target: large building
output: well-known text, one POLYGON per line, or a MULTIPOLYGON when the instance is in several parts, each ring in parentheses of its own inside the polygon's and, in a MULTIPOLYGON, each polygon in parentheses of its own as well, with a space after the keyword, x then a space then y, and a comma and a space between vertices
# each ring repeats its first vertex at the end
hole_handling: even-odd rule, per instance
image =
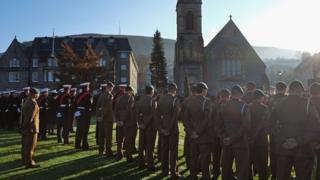
POLYGON ((200 81, 205 81, 209 87, 209 93, 213 95, 223 88, 229 88, 233 85, 237 84, 241 85, 245 85, 248 81, 256 83, 259 88, 268 88, 269 82, 266 72, 266 66, 238 28, 230 15, 230 20, 205 48, 203 44, 202 29, 202 0, 178 0, 176 9, 177 13, 177 38, 175 50, 175 58, 174 77, 182 92, 185 88, 184 87, 186 76, 189 83, 194 83, 200 81))
POLYGON ((56 87, 59 83, 59 79, 55 78, 55 73, 58 67, 57 61, 63 52, 62 43, 68 44, 74 51, 78 55, 84 54, 85 45, 89 43, 95 52, 100 58, 97 66, 104 68, 108 71, 110 59, 115 61, 115 84, 130 84, 136 89, 138 89, 138 67, 131 47, 127 38, 100 37, 80 35, 80 36, 48 37, 37 37, 31 42, 21 43, 15 38, 7 49, 0 58, 0 90, 15 89, 19 89, 26 86, 45 87, 56 87))

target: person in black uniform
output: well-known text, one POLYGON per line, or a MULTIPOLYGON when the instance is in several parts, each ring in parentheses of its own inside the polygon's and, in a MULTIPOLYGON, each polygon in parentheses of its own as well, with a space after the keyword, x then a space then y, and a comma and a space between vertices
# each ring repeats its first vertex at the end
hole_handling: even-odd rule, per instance
POLYGON ((40 111, 39 120, 40 122, 39 133, 38 135, 40 140, 44 140, 47 139, 47 135, 46 137, 47 132, 48 116, 48 106, 49 108, 48 99, 48 93, 49 89, 47 88, 41 90, 41 94, 39 98, 37 100, 38 106, 39 104, 40 111))
POLYGON ((90 83, 82 83, 84 84, 80 84, 82 91, 79 95, 76 100, 76 110, 74 115, 76 119, 77 123, 76 135, 75 142, 75 148, 80 150, 81 146, 83 150, 88 150, 89 148, 88 140, 88 136, 90 125, 91 115, 92 101, 92 97, 89 91, 90 89, 90 83), (81 145, 82 142, 82 147, 81 145))
POLYGON ((70 128, 70 132, 73 133, 75 132, 73 127, 74 121, 75 104, 75 103, 77 95, 77 88, 71 88, 70 93, 71 103, 69 117, 68 125, 70 128))
POLYGON ((47 110, 48 117, 48 121, 47 119, 48 125, 48 131, 49 135, 54 135, 54 128, 57 122, 56 120, 57 120, 56 116, 58 108, 58 100, 59 94, 56 90, 52 90, 51 92, 50 90, 50 95, 48 97, 48 112, 47 110))
POLYGON ((64 144, 69 144, 69 134, 70 130, 69 123, 69 119, 71 103, 71 98, 69 92, 70 94, 71 85, 63 85, 63 89, 64 88, 63 94, 60 95, 58 99, 59 105, 57 115, 56 114, 57 120, 57 134, 58 142, 61 142, 61 133, 62 133, 64 141, 64 144), (63 129, 60 128, 62 127, 63 129))

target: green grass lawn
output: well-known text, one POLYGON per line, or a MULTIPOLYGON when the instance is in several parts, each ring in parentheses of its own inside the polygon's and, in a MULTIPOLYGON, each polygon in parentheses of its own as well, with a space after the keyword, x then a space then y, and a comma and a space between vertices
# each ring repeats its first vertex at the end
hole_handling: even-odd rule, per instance
MULTIPOLYGON (((88 179, 92 180, 99 179, 124 179, 129 177, 131 179, 161 179, 160 174, 160 163, 156 161, 157 172, 151 173, 145 169, 141 169, 134 163, 129 165, 124 158, 120 161, 114 161, 114 158, 107 158, 103 156, 99 156, 97 147, 95 144, 95 125, 91 125, 89 139, 90 150, 88 151, 75 150, 74 147, 75 134, 71 134, 70 140, 72 144, 68 145, 58 144, 55 135, 51 135, 48 140, 38 142, 35 154, 35 161, 40 164, 42 168, 34 169, 25 169, 21 162, 21 156, 20 152, 21 148, 21 135, 15 132, 9 131, 0 131, 0 179, 38 179, 42 180, 57 179, 88 179)), ((179 163, 178 161, 179 170, 185 177, 189 175, 189 171, 186 171, 183 153, 183 149, 184 133, 183 128, 180 124, 179 153, 179 163)), ((116 148, 115 139, 115 129, 114 131, 113 151, 115 152, 116 148)), ((133 157, 137 158, 137 154, 133 157)))
MULTIPOLYGON (((103 156, 99 156, 97 147, 95 144, 95 125, 91 125, 89 139, 90 151, 75 150, 74 147, 75 134, 71 134, 70 140, 72 144, 68 145, 58 144, 55 135, 48 136, 48 140, 38 142, 35 154, 35 161, 40 164, 42 168, 34 169, 25 169, 21 161, 21 135, 12 131, 6 131, 0 130, 0 179, 39 179, 43 180, 54 179, 123 179, 129 177, 132 179, 160 179, 160 163, 157 162, 156 166, 158 170, 154 173, 150 173, 145 169, 141 169, 134 163, 129 165, 124 158, 120 161, 114 161, 114 158, 107 158, 103 156)), ((180 171, 185 172, 184 175, 188 175, 188 172, 184 171, 185 167, 182 149, 183 145, 184 134, 181 132, 179 144, 179 163, 178 163, 180 171)), ((115 129, 114 132, 113 150, 116 151, 115 136, 115 129)), ((133 157, 137 158, 137 154, 133 157)))

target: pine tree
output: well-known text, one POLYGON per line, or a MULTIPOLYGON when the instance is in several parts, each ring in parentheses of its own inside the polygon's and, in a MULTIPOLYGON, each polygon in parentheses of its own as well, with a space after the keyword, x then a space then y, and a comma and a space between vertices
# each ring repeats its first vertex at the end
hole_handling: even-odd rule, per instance
POLYGON ((90 82, 92 85, 94 87, 107 77, 107 73, 106 69, 98 66, 99 60, 100 58, 95 52, 90 44, 85 44, 83 56, 76 54, 71 46, 67 44, 63 43, 61 45, 63 50, 62 54, 58 57, 58 69, 55 75, 59 78, 61 83, 66 83, 74 85, 84 82, 90 82))
POLYGON ((163 45, 161 35, 159 31, 157 30, 156 29, 153 40, 153 49, 151 55, 151 62, 149 66, 149 67, 151 74, 151 84, 155 86, 156 88, 160 90, 166 87, 167 85, 167 76, 166 65, 167 67, 166 60, 164 54, 163 45))

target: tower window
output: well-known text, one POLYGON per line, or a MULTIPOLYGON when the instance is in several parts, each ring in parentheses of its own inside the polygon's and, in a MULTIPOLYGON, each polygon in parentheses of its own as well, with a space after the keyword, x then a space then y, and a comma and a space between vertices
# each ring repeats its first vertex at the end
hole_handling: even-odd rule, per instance
POLYGON ((241 75, 241 64, 240 60, 236 60, 232 59, 233 60, 223 60, 222 62, 222 66, 223 76, 226 77, 233 77, 241 75))
POLYGON ((186 16, 186 20, 185 18, 186 24, 186 30, 194 30, 194 16, 193 12, 189 11, 186 16))

